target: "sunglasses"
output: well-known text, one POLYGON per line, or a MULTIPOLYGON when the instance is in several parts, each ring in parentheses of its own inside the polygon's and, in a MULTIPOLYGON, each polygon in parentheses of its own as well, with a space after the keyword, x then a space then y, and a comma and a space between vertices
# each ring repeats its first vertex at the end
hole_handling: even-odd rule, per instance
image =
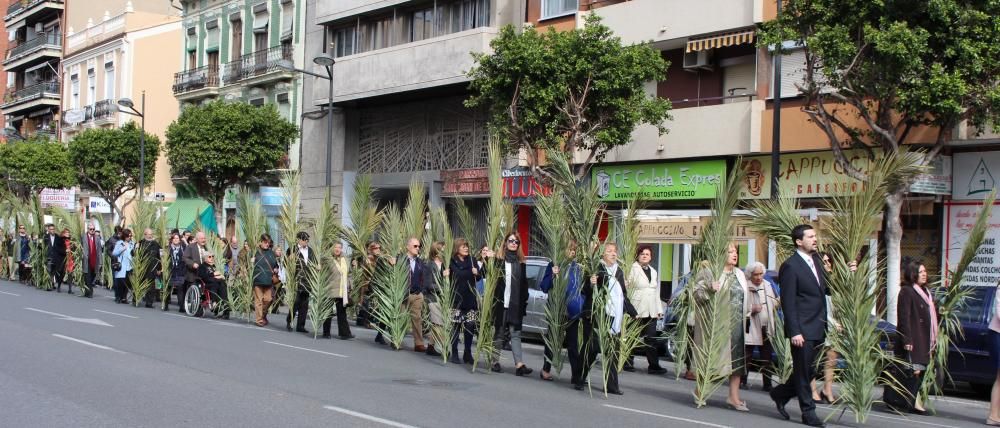
POLYGON ((519 240, 515 239, 509 239, 508 238, 507 243, 515 244, 519 244, 520 242, 519 240))
POLYGON ((417 244, 410 246, 413 248, 422 248, 422 244, 417 244))

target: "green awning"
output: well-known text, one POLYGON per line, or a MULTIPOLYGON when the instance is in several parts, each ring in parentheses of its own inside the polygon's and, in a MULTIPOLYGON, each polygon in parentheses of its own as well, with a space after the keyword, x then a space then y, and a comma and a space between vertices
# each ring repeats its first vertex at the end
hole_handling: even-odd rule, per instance
POLYGON ((166 212, 168 229, 191 230, 195 228, 196 223, 200 221, 203 228, 208 231, 216 231, 217 229, 213 208, 208 202, 202 199, 189 199, 178 199, 172 203, 166 212))

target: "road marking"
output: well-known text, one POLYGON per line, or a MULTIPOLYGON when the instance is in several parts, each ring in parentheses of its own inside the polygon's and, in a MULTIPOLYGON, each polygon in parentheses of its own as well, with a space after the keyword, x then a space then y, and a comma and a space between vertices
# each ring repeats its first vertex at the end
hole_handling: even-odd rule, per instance
MULTIPOLYGON (((888 416, 877 414, 873 412, 869 412, 868 416, 892 420, 900 421, 908 423, 913 423, 925 425, 930 426, 946 428, 959 428, 951 425, 945 425, 926 422, 908 418, 896 417, 888 416)), ((834 411, 840 411, 843 409, 826 406, 817 406, 815 407, 834 411)))
POLYGON ((323 354, 333 356, 344 358, 348 358, 348 356, 340 354, 323 351, 306 348, 290 345, 275 342, 267 341, 262 341, 265 343, 295 349, 301 350, 323 354))
POLYGON ((93 318, 79 318, 57 313, 52 312, 29 307, 25 307, 24 309, 53 316, 58 319, 89 324, 101 326, 113 327, 113 325, 107 323, 99 319, 93 318))
POLYGON ((107 311, 96 309, 92 309, 97 312, 98 312, 117 316, 134 319, 139 319, 139 317, 123 314, 107 311))
POLYGON ((697 420, 679 417, 671 416, 650 412, 613 405, 607 404, 602 405, 605 407, 627 411, 646 415, 659 417, 672 420, 686 422, 701 425, 719 428, 728 428, 727 426, 710 423, 697 420))
POLYGON ((989 407, 988 403, 953 398, 935 397, 931 400, 936 401, 941 401, 951 403, 959 404, 972 407, 988 409, 989 407))
POLYGON ((2 294, 14 296, 20 297, 20 295, 18 294, 8 292, 0 291, 0 294, 2 294))
POLYGON ((333 411, 371 421, 390 426, 400 428, 417 428, 414 426, 404 424, 397 422, 355 411, 334 406, 327 405, 323 408, 333 411))
POLYGON ((52 336, 63 339, 100 349, 114 352, 119 353, 125 353, 125 352, 106 346, 97 344, 83 340, 71 337, 53 333, 52 336))

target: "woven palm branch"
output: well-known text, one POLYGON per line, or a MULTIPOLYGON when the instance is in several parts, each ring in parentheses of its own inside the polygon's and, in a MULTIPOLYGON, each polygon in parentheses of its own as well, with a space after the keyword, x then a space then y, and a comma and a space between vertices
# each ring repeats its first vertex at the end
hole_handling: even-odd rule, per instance
POLYGON ((733 239, 734 226, 732 217, 738 203, 740 186, 743 181, 743 169, 733 168, 725 182, 718 184, 712 206, 712 216, 703 230, 699 240, 698 253, 694 258, 701 261, 697 266, 695 283, 692 289, 696 324, 696 333, 701 339, 692 345, 696 388, 693 394, 697 408, 706 405, 708 399, 729 376, 729 372, 720 368, 742 365, 743 361, 725 361, 726 347, 734 344, 730 343, 734 324, 741 320, 742 308, 734 308, 730 303, 730 287, 740 287, 733 275, 724 273, 728 249, 733 239), (712 286, 714 282, 721 282, 720 291, 714 292, 712 286))
MULTIPOLYGON (((440 337, 434 337, 435 342, 445 364, 451 356, 450 338, 452 337, 454 326, 449 319, 454 305, 455 291, 449 274, 438 279, 436 298, 444 322, 440 326, 436 326, 440 333, 440 337)), ((444 246, 441 255, 443 262, 442 269, 446 270, 450 269, 451 257, 454 251, 454 240, 448 220, 446 211, 442 206, 431 210, 433 236, 433 240, 444 242, 444 246)))
POLYGON ((992 213, 993 204, 996 198, 995 188, 985 199, 981 210, 974 225, 969 231, 968 238, 958 263, 953 270, 948 272, 945 281, 938 281, 931 294, 939 296, 937 305, 939 326, 935 347, 932 351, 932 358, 927 366, 919 392, 921 402, 931 406, 934 404, 927 398, 932 394, 939 395, 943 393, 936 382, 939 372, 950 384, 952 379, 948 369, 947 361, 951 347, 956 339, 965 339, 959 316, 965 308, 968 300, 972 296, 973 289, 962 285, 964 274, 977 254, 985 239, 992 213))
MULTIPOLYGON (((295 245, 297 233, 304 229, 300 217, 300 205, 301 197, 300 176, 295 172, 289 172, 282 175, 281 186, 284 198, 284 204, 279 208, 278 224, 285 243, 290 247, 295 245)), ((297 264, 294 260, 287 260, 282 256, 279 261, 286 273, 286 281, 280 286, 284 287, 284 303, 289 309, 289 313, 294 321, 296 314, 293 309, 297 298, 298 287, 297 272, 297 264)), ((276 253, 284 254, 286 248, 275 248, 276 253)))
POLYGON ((314 262, 310 263, 311 267, 305 284, 308 289, 309 294, 308 309, 310 316, 309 318, 313 329, 314 339, 316 339, 320 333, 323 323, 334 315, 335 304, 335 300, 332 296, 333 278, 334 273, 329 258, 325 255, 321 255, 314 262))
MULTIPOLYGON (((496 136, 492 136, 488 148, 488 173, 490 188, 490 196, 487 214, 485 245, 497 252, 501 249, 505 231, 513 225, 513 211, 511 206, 503 199, 501 174, 504 151, 499 140, 496 136)), ((485 357, 487 362, 491 363, 498 360, 500 354, 494 345, 494 304, 497 282, 502 274, 499 270, 486 267, 484 278, 484 290, 479 299, 479 312, 478 334, 474 359, 473 372, 477 368, 481 359, 485 357)))
MULTIPOLYGON (((551 194, 537 196, 535 200, 535 211, 544 244, 545 252, 554 265, 562 269, 569 269, 567 250, 569 246, 569 235, 567 231, 564 192, 559 188, 554 188, 551 194)), ((568 287, 568 272, 560 272, 560 275, 553 275, 551 288, 548 293, 544 312, 547 328, 543 334, 543 339, 551 353, 549 362, 557 374, 561 372, 564 362, 564 354, 562 350, 566 337, 566 330, 568 321, 566 291, 568 287)))
POLYGON ((469 243, 470 249, 474 250, 481 247, 476 245, 478 242, 474 219, 471 212, 462 198, 455 198, 453 202, 456 218, 458 222, 458 228, 460 235, 466 239, 469 243))
MULTIPOLYGON (((375 327, 389 342, 392 347, 397 350, 401 349, 402 343, 410 324, 410 315, 404 303, 408 295, 409 283, 409 268, 406 262, 394 262, 376 263, 376 269, 374 273, 373 288, 371 294, 375 318, 377 322, 375 327)), ((406 241, 406 226, 397 205, 390 204, 386 211, 380 236, 380 241, 388 257, 393 257, 397 254, 401 254, 406 241)))
MULTIPOLYGON (((618 225, 617 237, 620 249, 619 260, 620 268, 624 269, 625 275, 625 287, 630 293, 625 297, 631 299, 634 287, 630 273, 630 259, 638 252, 639 230, 638 210, 643 206, 643 202, 638 195, 628 201, 625 214, 618 225)), ((635 318, 624 316, 621 331, 618 340, 617 354, 615 360, 617 364, 616 370, 620 373, 631 354, 643 346, 643 331, 644 325, 635 318)))
MULTIPOLYGON (((884 311, 877 310, 878 288, 871 285, 869 278, 879 277, 884 270, 884 264, 881 260, 871 263, 867 254, 862 254, 862 249, 877 229, 881 212, 890 189, 924 171, 921 166, 922 154, 903 151, 882 156, 871 162, 866 185, 855 195, 827 199, 827 209, 836 214, 829 219, 826 234, 837 238, 826 241, 826 247, 834 262, 832 272, 828 277, 833 313, 842 328, 829 331, 829 341, 846 362, 847 369, 836 372, 842 387, 838 405, 854 412, 856 421, 864 424, 875 400, 873 385, 879 381, 885 368, 894 358, 878 345, 885 337, 876 327, 870 315, 882 316, 884 311), (853 273, 846 262, 857 260, 857 268, 853 273)), ((901 389, 898 381, 890 376, 882 379, 888 388, 901 389)))

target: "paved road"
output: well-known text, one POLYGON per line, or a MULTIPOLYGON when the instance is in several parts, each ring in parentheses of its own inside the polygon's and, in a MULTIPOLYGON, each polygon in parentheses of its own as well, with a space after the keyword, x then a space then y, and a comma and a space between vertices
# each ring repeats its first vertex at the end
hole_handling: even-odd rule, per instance
MULTIPOLYGON (((512 375, 508 351, 504 374, 471 373, 467 368, 408 351, 394 352, 373 342, 373 331, 355 328, 356 341, 314 340, 311 336, 283 331, 283 316, 272 315, 272 327, 258 328, 244 322, 189 318, 170 312, 114 304, 106 290, 98 290, 94 300, 39 290, 0 280, 0 426, 64 427, 287 426, 457 427, 480 426, 612 426, 747 427, 802 426, 780 420, 766 394, 757 390, 743 392, 752 413, 744 414, 724 409, 724 392, 719 391, 709 407, 697 410, 691 403, 691 382, 666 377, 627 372, 621 377, 625 395, 607 398, 573 390, 564 377, 556 382, 541 382, 536 375, 524 379, 512 375)), ((900 428, 965 427, 980 426, 986 417, 986 402, 949 398, 936 401, 938 416, 909 418, 877 411, 870 417, 868 426, 900 428)), ((542 359, 540 346, 528 345, 526 360, 537 370, 542 359)), ((800 417, 794 402, 789 404, 794 422, 800 417)), ((847 426, 854 417, 848 413, 841 421, 847 426)), ((820 408, 821 418, 833 410, 820 408)))

